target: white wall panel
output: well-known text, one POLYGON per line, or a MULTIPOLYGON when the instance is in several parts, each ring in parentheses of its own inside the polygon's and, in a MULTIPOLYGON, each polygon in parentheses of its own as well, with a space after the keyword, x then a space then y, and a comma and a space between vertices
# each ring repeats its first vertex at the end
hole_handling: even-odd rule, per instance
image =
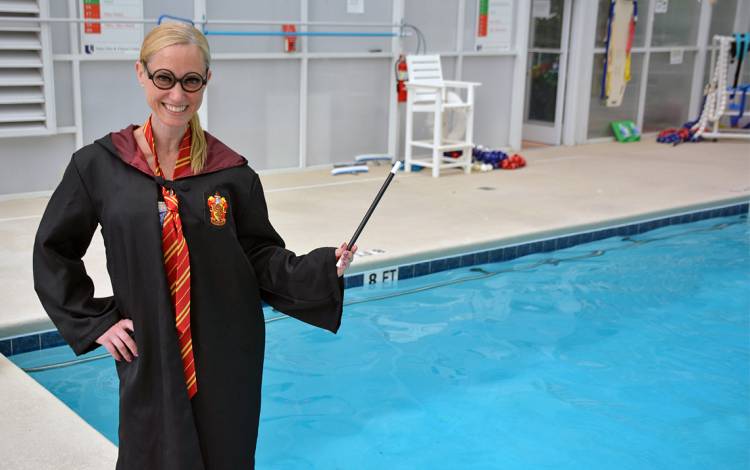
POLYGON ((122 129, 132 123, 137 124, 142 124, 150 113, 142 90, 137 82, 134 63, 130 61, 122 61, 110 62, 98 61, 96 62, 82 62, 81 67, 81 84, 83 129, 83 144, 88 144, 110 132, 122 129))
MULTIPOLYGON (((66 23, 51 23, 50 27, 51 33, 53 54, 66 54, 70 53, 70 42, 69 25, 66 23)), ((69 3, 65 0, 53 0, 49 2, 49 13, 51 17, 64 18, 73 17, 77 16, 77 11, 69 12, 67 7, 69 3)))
POLYGON ((71 134, 44 137, 16 138, 3 138, 0 147, 0 159, 3 163, 3 167, 13 171, 0 171, 0 194, 26 193, 54 189, 58 184, 74 150, 75 140, 71 134))
MULTIPOLYGON (((309 21, 318 22, 375 23, 373 22, 392 24, 392 1, 376 1, 364 1, 364 13, 360 14, 347 13, 347 0, 309 0, 309 21)), ((390 51, 391 38, 387 37, 309 37, 309 52, 353 52, 390 51)), ((353 26, 340 27, 320 26, 310 28, 309 31, 320 31, 343 32, 355 31, 362 32, 395 32, 396 30, 385 27, 371 27, 365 28, 353 26)))
POLYGON ((331 162, 351 161, 355 155, 365 153, 387 153, 388 105, 389 94, 388 85, 388 74, 393 72, 390 68, 390 61, 381 59, 342 60, 315 60, 310 62, 309 70, 308 143, 307 165, 325 164, 331 162))
POLYGON ((58 127, 75 125, 73 105, 72 63, 66 62, 58 61, 54 63, 54 81, 56 109, 57 125, 58 127))
POLYGON ((474 132, 474 141, 478 144, 494 148, 508 145, 509 137, 511 98, 513 91, 513 75, 514 57, 465 57, 462 80, 479 82, 483 85, 477 88, 476 93, 474 132))
MULTIPOLYGON (((276 0, 272 1, 260 0, 248 0, 240 2, 232 2, 226 1, 207 1, 207 31, 281 31, 281 27, 268 25, 256 26, 249 26, 218 24, 212 24, 210 20, 235 20, 239 19, 257 21, 300 21, 300 0, 276 0)), ((213 53, 223 53, 227 52, 238 53, 273 52, 274 53, 283 52, 283 37, 277 36, 209 36, 209 42, 213 53)), ((300 37, 297 44, 297 51, 301 50, 300 37)))
MULTIPOLYGON (((405 21, 418 27, 425 36, 429 53, 454 52, 456 47, 456 21, 458 9, 458 0, 446 0, 437 2, 433 0, 410 0, 405 2, 405 21)), ((416 35, 405 39, 405 50, 409 53, 416 51, 417 43, 416 35)))
POLYGON ((250 166, 257 170, 298 167, 299 161, 299 61, 276 60, 234 62, 220 61, 215 63, 212 80, 208 88, 208 115, 211 131, 215 136, 248 159, 250 166))

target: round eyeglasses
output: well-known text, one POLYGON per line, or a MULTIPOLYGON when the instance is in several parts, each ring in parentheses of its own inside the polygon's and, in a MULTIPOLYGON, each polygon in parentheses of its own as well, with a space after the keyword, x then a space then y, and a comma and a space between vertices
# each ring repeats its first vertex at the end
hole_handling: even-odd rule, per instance
MULTIPOLYGON (((148 70, 148 66, 144 65, 148 77, 156 87, 162 90, 168 90, 173 88, 178 81, 185 92, 193 93, 199 91, 207 82, 207 78, 196 72, 190 72, 186 74, 181 78, 177 78, 174 73, 167 69, 159 69, 152 73, 148 70)), ((206 68, 206 73, 209 71, 206 68)))

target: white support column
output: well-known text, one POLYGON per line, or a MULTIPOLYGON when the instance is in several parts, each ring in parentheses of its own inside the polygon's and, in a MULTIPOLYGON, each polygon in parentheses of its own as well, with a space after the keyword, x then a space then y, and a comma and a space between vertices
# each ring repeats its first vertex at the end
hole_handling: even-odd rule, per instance
POLYGON ((649 69, 653 31, 654 15, 656 2, 652 0, 649 4, 647 15, 646 27, 645 46, 646 51, 643 58, 639 89, 638 109, 637 114, 636 125, 642 132, 644 123, 645 105, 646 100, 649 69))
POLYGON ((521 147, 525 91, 526 83, 526 71, 528 51, 528 42, 530 18, 530 0, 520 0, 515 3, 516 9, 515 16, 516 20, 515 49, 516 50, 512 86, 512 91, 509 133, 509 145, 513 150, 518 151, 521 147))
MULTIPOLYGON (((300 66, 299 121, 299 168, 305 168, 307 165, 307 158, 308 142, 307 143, 308 128, 308 71, 309 62, 308 55, 308 37, 301 37, 301 48, 302 56, 300 66)), ((309 12, 309 7, 308 0, 300 0, 300 9, 301 7, 300 21, 302 24, 299 29, 301 31, 307 31, 307 26, 304 24, 308 22, 309 12)))
MULTIPOLYGON (((194 0, 194 21, 196 29, 202 30, 203 26, 206 21, 206 0, 194 0)), ((205 91, 203 98, 202 105, 198 111, 198 115, 200 120, 201 126, 204 130, 208 130, 209 126, 208 117, 208 93, 205 91)))
MULTIPOLYGON (((80 59, 79 61, 80 51, 79 41, 80 37, 79 28, 80 24, 71 22, 69 25, 69 38, 71 53, 73 58, 71 62, 74 122, 75 132, 75 149, 83 147, 82 117, 80 59)), ((77 0, 68 0, 68 17, 79 17, 77 0)))
POLYGON ((694 62, 693 76, 691 85, 690 100, 688 119, 692 119, 697 116, 702 101, 703 89, 705 84, 703 82, 704 71, 706 66, 706 56, 709 40, 710 25, 712 13, 712 8, 709 2, 702 2, 701 4, 697 43, 698 48, 694 62))
POLYGON ((461 81, 463 76, 464 42, 464 38, 465 30, 464 32, 466 5, 466 0, 459 0, 458 3, 457 22, 456 33, 456 50, 457 54, 455 76, 454 80, 461 81))
POLYGON ((587 21, 591 16, 591 7, 596 8, 596 1, 571 1, 570 40, 568 50, 567 75, 564 103, 564 111, 562 127, 562 144, 568 146, 583 142, 585 138, 585 130, 582 138, 578 139, 579 127, 586 128, 586 117, 588 113, 590 84, 593 72, 591 62, 593 58, 593 46, 594 42, 591 38, 595 37, 595 19, 587 21), (588 88, 583 85, 588 84, 588 88))
MULTIPOLYGON (((45 84, 43 88, 44 97, 45 121, 46 128, 49 133, 57 133, 56 104, 54 91, 55 87, 54 72, 53 74, 54 66, 51 48, 43 47, 41 53, 44 66, 42 68, 43 81, 45 84)), ((50 35, 50 23, 40 23, 40 38, 42 45, 51 44, 50 35)), ((44 18, 49 17, 49 4, 48 0, 43 0, 39 2, 39 17, 44 18)))
MULTIPOLYGON (((388 153, 395 160, 399 160, 398 150, 400 125, 399 112, 399 104, 397 100, 395 69, 396 62, 403 49, 403 38, 398 36, 391 39, 391 52, 392 56, 389 62, 389 101, 388 124, 388 153)), ((405 0, 393 0, 392 5, 392 18, 393 24, 400 24, 404 18, 405 14, 405 0)))
MULTIPOLYGON (((588 140, 588 130, 591 99, 591 93, 593 82, 594 47, 596 42, 596 14, 591 15, 591 11, 598 11, 598 0, 573 1, 574 14, 573 25, 574 30, 572 34, 580 36, 580 40, 570 46, 580 50, 575 53, 580 53, 580 61, 576 65, 579 69, 575 72, 580 80, 570 82, 578 84, 577 88, 578 98, 575 102, 578 111, 575 116, 574 144, 582 144, 588 140), (580 26, 581 31, 577 31, 580 26)), ((572 101, 566 100, 566 106, 570 105, 572 101)))

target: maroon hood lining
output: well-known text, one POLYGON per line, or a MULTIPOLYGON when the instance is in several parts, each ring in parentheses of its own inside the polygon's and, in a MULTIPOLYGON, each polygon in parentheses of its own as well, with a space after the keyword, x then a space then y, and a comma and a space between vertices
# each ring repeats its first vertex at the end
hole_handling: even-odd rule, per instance
MULTIPOLYGON (((134 132, 139 126, 133 124, 117 132, 113 132, 108 135, 111 145, 107 145, 106 138, 97 141, 125 162, 150 176, 154 176, 153 172, 149 166, 143 153, 139 147, 134 136, 134 132)), ((208 158, 204 167, 200 174, 210 173, 229 168, 247 165, 247 160, 207 132, 205 132, 208 158)), ((190 174, 177 179, 187 178, 198 175, 190 174)))

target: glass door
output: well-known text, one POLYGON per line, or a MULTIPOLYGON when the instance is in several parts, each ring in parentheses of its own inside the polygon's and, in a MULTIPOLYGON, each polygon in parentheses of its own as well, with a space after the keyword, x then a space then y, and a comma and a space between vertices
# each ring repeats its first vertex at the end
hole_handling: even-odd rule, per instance
POLYGON ((523 140, 555 145, 559 145, 561 140, 562 123, 570 18, 571 0, 533 0, 531 11, 527 68, 523 136, 523 140))

